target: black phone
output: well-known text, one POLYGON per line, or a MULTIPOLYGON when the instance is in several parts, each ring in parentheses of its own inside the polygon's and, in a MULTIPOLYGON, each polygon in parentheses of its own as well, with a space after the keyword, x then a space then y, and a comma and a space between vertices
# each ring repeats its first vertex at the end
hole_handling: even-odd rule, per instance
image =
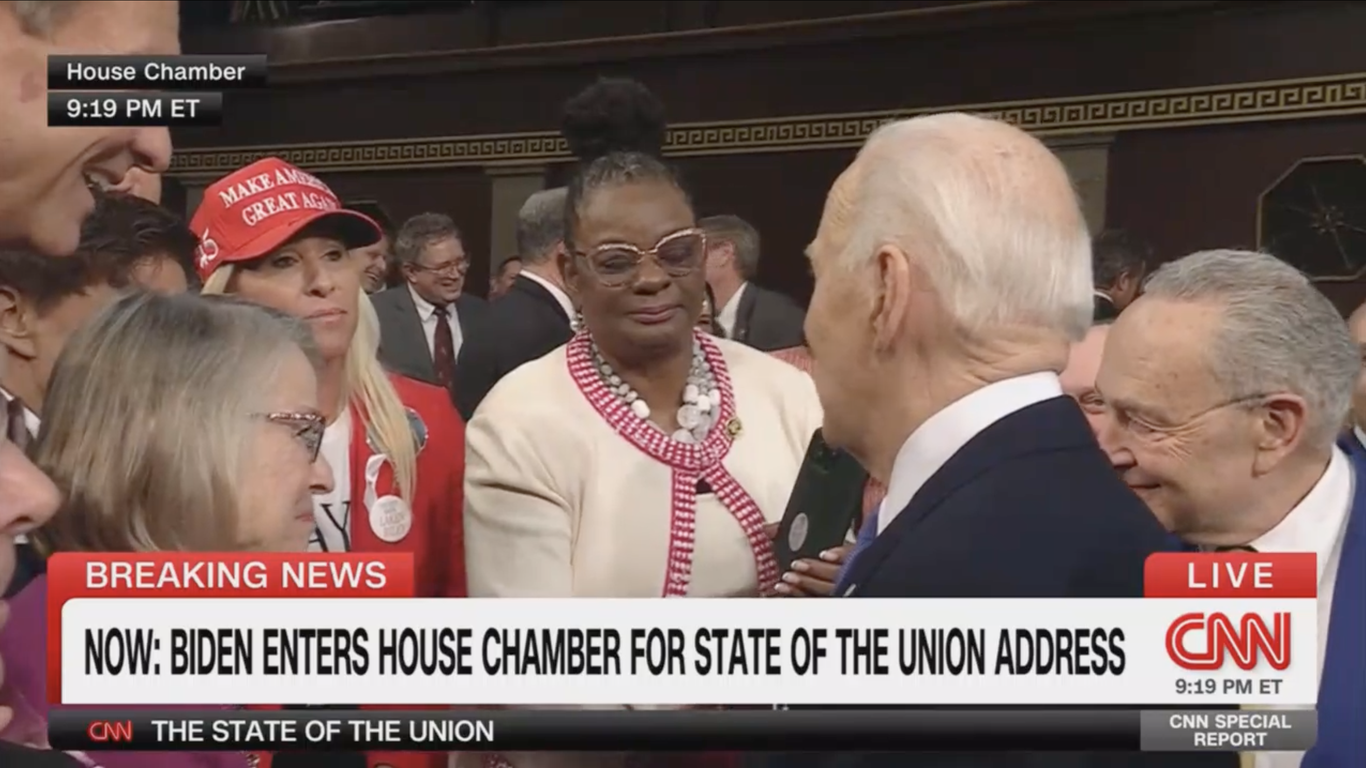
POLYGON ((821 430, 817 430, 813 436, 801 466, 774 543, 775 554, 781 571, 787 571, 794 560, 817 558, 820 552, 844 544, 853 524, 861 512, 863 495, 868 475, 861 465, 847 452, 830 447, 825 441, 821 430))

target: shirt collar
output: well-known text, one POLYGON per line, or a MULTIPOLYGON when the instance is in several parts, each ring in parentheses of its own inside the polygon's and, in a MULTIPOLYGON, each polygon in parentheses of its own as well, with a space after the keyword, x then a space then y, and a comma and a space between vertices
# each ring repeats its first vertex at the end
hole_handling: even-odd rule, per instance
POLYGON ((716 311, 716 321, 721 325, 728 335, 733 335, 738 313, 738 307, 748 283, 744 282, 720 309, 716 311))
MULTIPOLYGON (((424 298, 409 284, 407 287, 422 322, 425 323, 432 319, 436 310, 436 306, 424 298)), ((453 305, 447 305, 448 316, 454 316, 455 313, 453 305)))
POLYGON ((561 307, 571 321, 575 318, 576 312, 571 299, 564 290, 547 279, 528 270, 523 270, 518 275, 528 278, 548 291, 561 307))
MULTIPOLYGON (((36 436, 39 431, 41 423, 41 419, 33 410, 24 405, 23 412, 25 426, 31 435, 36 436)), ((0 387, 0 405, 6 405, 9 401, 17 399, 6 390, 0 387)), ((3 408, 0 408, 0 413, 3 413, 3 408)))
POLYGON ((1334 447, 1330 461, 1322 476, 1305 497, 1271 530, 1248 544, 1258 552, 1315 552, 1317 561, 1317 578, 1321 582, 1331 554, 1344 529, 1353 500, 1353 475, 1351 462, 1342 451, 1334 447))
POLYGON ((907 506, 927 481, 973 438, 999 420, 1038 402, 1061 396, 1063 392, 1057 374, 1050 372, 1039 372, 995 382, 964 396, 929 418, 908 437, 895 458, 886 496, 878 518, 879 534, 907 506))

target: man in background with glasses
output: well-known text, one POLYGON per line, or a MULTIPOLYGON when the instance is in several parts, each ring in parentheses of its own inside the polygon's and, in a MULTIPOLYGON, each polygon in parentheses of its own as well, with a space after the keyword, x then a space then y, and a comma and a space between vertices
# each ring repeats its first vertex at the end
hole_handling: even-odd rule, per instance
POLYGON ((380 360, 396 372, 452 389, 456 377, 455 362, 463 345, 482 325, 488 306, 482 299, 463 293, 470 262, 459 230, 448 215, 424 212, 404 222, 396 237, 393 250, 406 284, 374 295, 372 299, 381 327, 380 360))

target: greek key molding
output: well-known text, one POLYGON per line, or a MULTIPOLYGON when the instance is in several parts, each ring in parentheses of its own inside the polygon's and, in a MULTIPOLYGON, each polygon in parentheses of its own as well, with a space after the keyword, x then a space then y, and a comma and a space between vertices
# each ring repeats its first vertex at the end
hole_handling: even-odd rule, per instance
MULTIPOLYGON (((869 133, 887 121, 946 111, 962 111, 994 115, 1043 137, 1052 137, 1264 121, 1317 118, 1366 113, 1366 72, 1337 76, 1065 98, 974 104, 947 105, 839 115, 815 115, 674 125, 669 131, 665 153, 675 157, 805 151, 859 147, 869 133)), ((218 177, 266 156, 278 156, 311 171, 320 173, 463 167, 539 165, 571 159, 564 141, 556 132, 539 132, 348 142, 218 148, 177 149, 169 175, 190 178, 218 177)))

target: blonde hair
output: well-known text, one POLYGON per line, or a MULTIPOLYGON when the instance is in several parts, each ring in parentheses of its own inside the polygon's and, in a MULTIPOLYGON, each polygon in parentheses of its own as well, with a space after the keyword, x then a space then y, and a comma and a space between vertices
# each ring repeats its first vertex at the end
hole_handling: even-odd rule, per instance
MULTIPOLYGON (((377 316, 369 299, 362 291, 358 294, 359 323, 346 354, 342 401, 349 404, 354 400, 366 424, 368 433, 380 452, 386 455, 393 468, 400 495, 412 504, 416 485, 416 465, 417 445, 405 408, 386 372, 378 361, 380 330, 377 316)), ((202 294, 231 294, 236 267, 230 263, 221 265, 205 281, 202 294)))
POLYGON ((89 321, 68 340, 56 364, 45 401, 43 426, 35 445, 35 461, 63 493, 62 507, 36 538, 45 549, 76 551, 215 551, 237 542, 238 503, 242 462, 251 445, 252 419, 283 364, 301 349, 315 367, 320 363, 310 333, 298 320, 239 300, 142 294, 122 298, 89 321))

